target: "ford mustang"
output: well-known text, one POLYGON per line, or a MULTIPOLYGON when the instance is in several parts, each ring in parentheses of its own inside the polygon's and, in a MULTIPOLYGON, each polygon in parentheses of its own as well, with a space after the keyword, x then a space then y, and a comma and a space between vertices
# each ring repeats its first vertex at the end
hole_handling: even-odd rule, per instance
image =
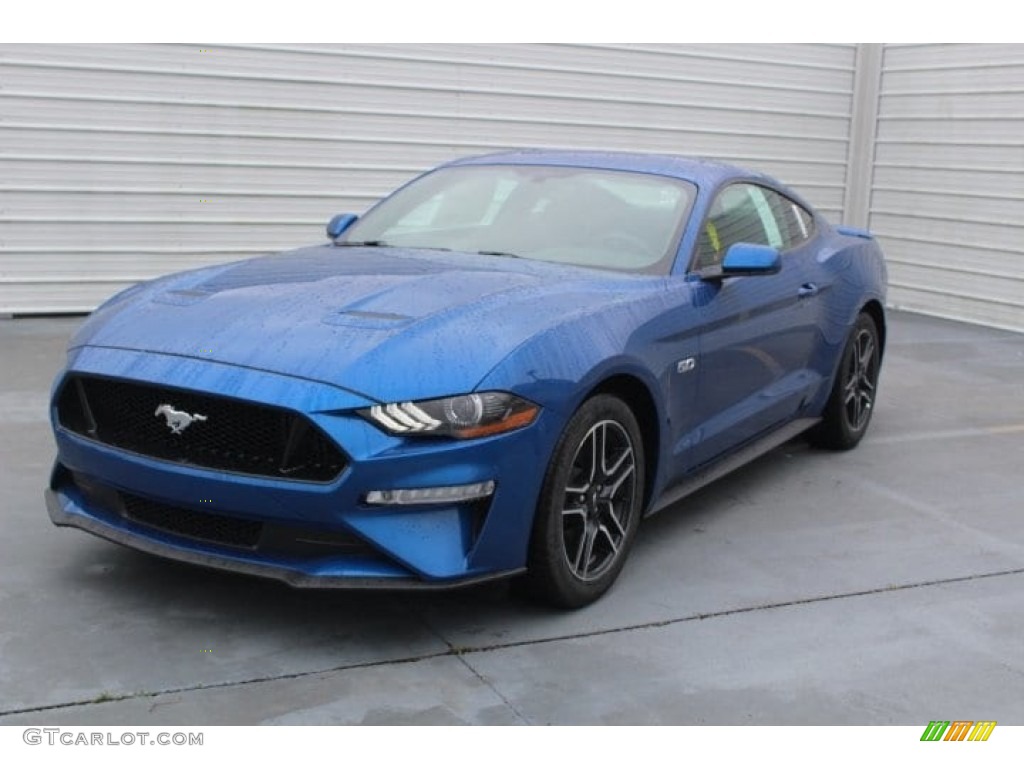
POLYGON ((69 343, 67 365, 53 385, 51 415, 58 452, 45 500, 52 520, 155 555, 315 587, 448 587, 513 575, 537 597, 564 608, 590 604, 612 585, 622 568, 643 518, 801 433, 821 448, 850 449, 861 440, 872 417, 885 338, 885 267, 880 248, 867 231, 831 225, 795 192, 764 175, 717 162, 625 153, 522 151, 462 159, 421 175, 360 216, 342 213, 330 220, 326 243, 285 253, 175 274, 130 287, 95 311, 69 343))

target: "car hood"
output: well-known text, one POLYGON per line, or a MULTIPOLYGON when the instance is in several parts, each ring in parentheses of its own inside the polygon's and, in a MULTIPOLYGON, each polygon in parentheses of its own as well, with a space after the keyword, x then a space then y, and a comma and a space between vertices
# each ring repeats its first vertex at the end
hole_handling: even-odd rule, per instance
POLYGON ((660 278, 632 276, 512 258, 418 250, 322 246, 175 275, 133 288, 117 296, 97 311, 72 341, 72 347, 93 345, 206 359, 325 382, 379 401, 425 398, 470 391, 501 360, 530 337, 556 324, 594 312, 626 295, 657 288, 660 278))

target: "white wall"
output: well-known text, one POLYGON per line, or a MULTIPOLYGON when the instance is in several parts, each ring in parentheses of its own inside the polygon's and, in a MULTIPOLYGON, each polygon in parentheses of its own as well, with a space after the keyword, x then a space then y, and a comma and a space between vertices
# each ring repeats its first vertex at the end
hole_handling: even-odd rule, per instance
POLYGON ((836 220, 843 208, 855 55, 854 46, 663 46, 437 45, 297 47, 232 46, 201 49, 196 46, 4 45, 0 47, 0 313, 87 310, 126 284, 167 272, 323 240, 323 224, 335 211, 364 211, 376 198, 421 170, 452 157, 506 148, 540 146, 629 149, 712 156, 758 167, 791 183, 836 220))
POLYGON ((923 45, 884 47, 869 225, 882 241, 890 266, 890 300, 894 305, 931 314, 1024 331, 1024 45, 923 45))

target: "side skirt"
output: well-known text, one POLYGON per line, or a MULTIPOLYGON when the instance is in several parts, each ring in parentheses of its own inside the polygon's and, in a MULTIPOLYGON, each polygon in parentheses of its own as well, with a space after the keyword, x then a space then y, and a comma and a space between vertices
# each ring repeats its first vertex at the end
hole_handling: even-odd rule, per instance
POLYGON ((804 418, 792 421, 773 431, 755 440, 733 453, 698 471, 665 491, 651 506, 645 516, 650 516, 660 511, 738 468, 754 460, 812 427, 819 422, 821 418, 804 418))

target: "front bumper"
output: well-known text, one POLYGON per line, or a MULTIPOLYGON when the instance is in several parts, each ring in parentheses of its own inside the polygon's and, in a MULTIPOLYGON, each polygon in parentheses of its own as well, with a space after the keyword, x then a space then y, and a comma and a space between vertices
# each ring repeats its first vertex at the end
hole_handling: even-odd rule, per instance
POLYGON ((445 580, 427 581, 414 578, 397 570, 375 576, 351 574, 350 569, 321 566, 314 571, 307 567, 285 565, 221 554, 179 544, 171 540, 162 540, 140 531, 129 530, 109 523, 92 515, 66 495, 48 488, 43 494, 51 521, 57 526, 78 528, 115 543, 154 555, 191 564, 282 581, 296 588, 398 589, 421 589, 434 590, 460 587, 513 576, 522 572, 523 568, 445 580))
POLYGON ((59 456, 45 500, 54 524, 76 527, 115 542, 167 558, 281 580, 299 587, 453 587, 523 571, 540 485, 558 430, 552 416, 543 412, 531 426, 499 436, 477 440, 404 440, 384 434, 353 413, 369 401, 333 386, 206 361, 88 347, 76 355, 69 370, 125 378, 266 403, 304 413, 346 452, 351 461, 339 477, 328 483, 294 481, 209 470, 146 457, 103 445, 61 427, 52 413, 59 456), (146 523, 124 512, 121 498, 139 498, 191 517, 210 515, 272 528, 304 531, 356 540, 364 546, 304 553, 228 545, 146 523), (393 507, 372 506, 365 502, 368 491, 481 483, 494 481, 494 495, 482 502, 393 507))

